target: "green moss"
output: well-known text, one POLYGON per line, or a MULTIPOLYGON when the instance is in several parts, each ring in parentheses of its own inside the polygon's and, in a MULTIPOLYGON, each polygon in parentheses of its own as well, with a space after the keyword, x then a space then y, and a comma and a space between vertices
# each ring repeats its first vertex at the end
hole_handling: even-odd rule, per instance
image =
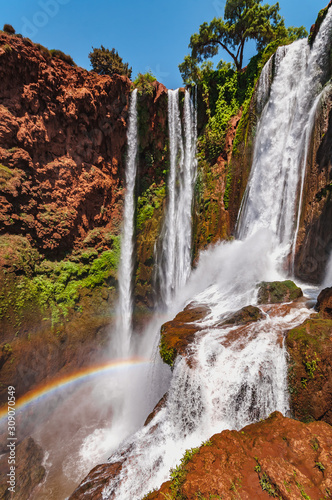
POLYGON ((297 299, 303 295, 301 290, 292 280, 286 280, 281 282, 276 281, 274 282, 264 282, 260 283, 259 287, 258 296, 258 304, 270 303, 290 302, 297 299))
POLYGON ((161 333, 161 338, 159 348, 160 355, 163 361, 171 367, 173 367, 174 362, 176 357, 176 350, 173 348, 169 348, 165 340, 165 336, 161 333))
POLYGON ((45 313, 49 313, 53 326, 62 321, 68 316, 70 310, 75 308, 82 291, 104 286, 112 280, 114 282, 116 278, 116 272, 120 255, 120 242, 119 237, 113 237, 112 249, 105 251, 99 255, 95 252, 83 253, 82 261, 75 262, 69 260, 57 262, 43 261, 39 264, 34 263, 33 270, 27 261, 25 253, 21 253, 23 262, 20 268, 24 270, 24 275, 16 277, 13 281, 5 281, 5 293, 0 294, 0 320, 12 315, 14 321, 19 325, 26 309, 33 305, 45 313))
POLYGON ((138 197, 137 203, 136 226, 137 230, 139 231, 143 229, 145 222, 153 217, 154 211, 160 207, 166 194, 165 189, 165 184, 159 185, 159 186, 153 183, 138 197))

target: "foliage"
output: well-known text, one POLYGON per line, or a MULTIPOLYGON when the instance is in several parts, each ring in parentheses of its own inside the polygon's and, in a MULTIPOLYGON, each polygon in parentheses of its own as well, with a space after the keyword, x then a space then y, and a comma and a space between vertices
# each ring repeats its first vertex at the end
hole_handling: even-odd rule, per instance
POLYGON ((173 367, 174 362, 176 357, 176 350, 173 348, 169 348, 165 340, 165 337, 162 333, 159 348, 160 355, 163 361, 171 367, 173 367))
POLYGON ((129 67, 128 63, 123 63, 122 59, 114 47, 110 50, 102 45, 100 48, 92 48, 92 52, 89 53, 89 57, 90 61, 92 67, 95 72, 101 75, 107 75, 111 76, 115 74, 124 75, 129 77, 127 78, 131 78, 132 69, 129 67))
POLYGON ((8 24, 4 24, 3 29, 4 32, 11 35, 15 34, 15 30, 12 25, 8 24))
POLYGON ((54 49, 52 49, 49 51, 53 59, 54 58, 58 58, 62 60, 64 62, 70 65, 75 67, 76 65, 71 56, 64 53, 60 50, 54 49))
POLYGON ((319 469, 322 473, 323 471, 324 473, 325 467, 321 462, 315 462, 315 467, 319 469))
POLYGON ((68 260, 57 262, 43 260, 39 265, 35 265, 32 274, 29 270, 30 261, 17 268, 19 276, 15 280, 15 287, 0 293, 0 320, 7 316, 9 311, 13 311, 13 315, 19 318, 27 307, 34 303, 44 313, 49 311, 53 325, 62 322, 71 309, 75 309, 80 297, 81 290, 86 289, 90 290, 105 285, 110 279, 114 279, 120 255, 120 238, 113 236, 112 249, 105 251, 99 255, 94 252, 83 252, 78 261, 68 260))
POLYGON ((187 471, 186 466, 193 456, 198 452, 200 448, 199 447, 193 448, 186 451, 180 462, 180 465, 176 467, 170 471, 171 483, 170 487, 172 492, 172 496, 178 500, 185 500, 185 497, 181 494, 181 489, 186 477, 187 471))
POLYGON ((165 184, 158 186, 154 183, 148 188, 138 197, 137 204, 136 226, 138 231, 139 231, 143 228, 144 224, 147 220, 152 218, 155 210, 159 208, 165 196, 165 184))
POLYGON ((292 41, 307 36, 307 32, 303 26, 299 28, 294 27, 286 28, 283 19, 279 13, 280 8, 278 3, 271 6, 267 4, 261 5, 262 0, 226 0, 224 18, 214 18, 210 24, 204 22, 200 27, 199 32, 192 35, 190 41, 191 54, 186 56, 183 63, 178 66, 185 83, 197 82, 202 70, 198 65, 205 59, 216 56, 221 48, 232 58, 237 71, 242 70, 245 43, 251 39, 256 41, 257 50, 262 51, 272 40, 286 38, 292 41))
POLYGON ((266 473, 263 473, 262 477, 260 478, 259 482, 261 486, 262 490, 267 492, 269 496, 276 498, 281 498, 278 494, 276 488, 272 485, 270 480, 266 473))
POLYGON ((151 96, 153 95, 154 89, 153 82, 157 81, 156 80, 156 79, 153 74, 149 70, 146 74, 138 73, 137 77, 135 79, 132 84, 132 88, 134 89, 138 89, 138 94, 141 95, 145 94, 151 96))

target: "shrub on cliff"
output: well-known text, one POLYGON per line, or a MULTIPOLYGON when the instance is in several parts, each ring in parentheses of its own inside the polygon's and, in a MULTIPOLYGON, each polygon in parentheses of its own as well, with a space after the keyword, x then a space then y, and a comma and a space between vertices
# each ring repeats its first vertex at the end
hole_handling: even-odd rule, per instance
POLYGON ((153 82, 157 81, 153 74, 149 70, 146 74, 138 73, 138 74, 134 81, 133 80, 132 88, 136 89, 137 88, 140 95, 145 94, 152 96, 154 89, 153 82))
POLYGON ((75 67, 76 65, 71 56, 64 53, 60 50, 54 49, 52 49, 49 51, 53 59, 54 58, 58 58, 70 65, 75 67))
POLYGON ((93 51, 89 53, 89 57, 93 70, 97 73, 101 75, 107 75, 111 76, 114 74, 118 74, 128 76, 128 78, 131 78, 132 68, 129 68, 129 63, 124 63, 122 59, 114 48, 110 50, 106 48, 101 45, 101 48, 93 48, 93 51))
POLYGON ((3 29, 4 32, 11 35, 15 34, 15 30, 12 25, 8 24, 4 24, 3 29))

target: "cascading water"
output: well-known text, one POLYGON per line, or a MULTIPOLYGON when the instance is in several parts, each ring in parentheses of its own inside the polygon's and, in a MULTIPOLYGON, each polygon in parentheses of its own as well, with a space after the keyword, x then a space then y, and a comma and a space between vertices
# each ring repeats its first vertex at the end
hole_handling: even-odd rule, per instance
POLYGON ((134 231, 135 201, 134 196, 137 168, 138 137, 137 114, 137 88, 132 92, 129 113, 129 123, 127 137, 128 149, 126 167, 126 192, 124 202, 123 231, 121 238, 121 250, 118 281, 119 283, 119 299, 117 307, 117 318, 116 322, 117 342, 115 349, 116 357, 128 357, 130 353, 130 343, 132 327, 132 314, 133 310, 132 295, 132 285, 133 261, 134 241, 133 243, 134 231))
MULTIPOLYGON (((330 46, 332 9, 330 9, 310 53, 305 40, 278 50, 274 60, 274 80, 270 89, 266 82, 270 79, 270 66, 262 74, 259 104, 263 110, 257 131, 253 166, 238 225, 240 240, 221 244, 201 255, 199 264, 173 302, 173 309, 180 309, 189 301, 207 305, 211 312, 200 324, 201 328, 186 357, 177 357, 165 404, 148 424, 126 441, 110 459, 111 463, 121 462, 121 473, 103 489, 103 499, 141 499, 149 490, 159 487, 168 477, 170 468, 176 465, 186 449, 198 445, 214 433, 227 429, 238 429, 277 410, 285 414, 288 408, 286 352, 283 341, 284 332, 301 323, 311 312, 301 303, 294 307, 261 308, 264 317, 258 322, 241 328, 221 324, 230 313, 256 301, 257 283, 284 278, 279 270, 280 258, 291 250, 297 225, 298 206, 301 202, 301 188, 304 177, 305 158, 315 110, 324 81, 324 67, 330 46)), ((176 200, 177 181, 172 166, 179 165, 182 172, 185 157, 179 135, 178 94, 170 92, 170 137, 173 154, 171 161, 168 214, 175 220, 179 211, 176 200)), ((175 223, 163 231, 170 239, 163 249, 163 271, 159 282, 167 283, 172 293, 164 297, 164 304, 169 303, 176 287, 185 284, 175 279, 177 250, 175 223)))
MULTIPOLYGON (((308 147, 314 122, 315 113, 326 78, 326 74, 329 63, 329 45, 331 37, 330 19, 331 11, 328 16, 318 35, 311 52, 306 40, 298 41, 287 47, 280 47, 277 51, 275 58, 276 63, 274 80, 270 92, 270 97, 259 122, 255 144, 253 166, 242 206, 237 231, 241 240, 253 234, 261 227, 270 228, 277 237, 278 242, 284 246, 284 253, 295 247, 298 229, 308 147)), ((266 73, 265 69, 261 88, 266 89, 266 73)), ((266 95, 265 89, 260 92, 266 95)), ((269 70, 271 62, 267 64, 269 70)))
POLYGON ((190 275, 191 267, 191 221, 193 192, 196 170, 196 114, 191 100, 189 91, 185 90, 184 103, 184 144, 183 144, 179 102, 179 90, 168 90, 169 147, 170 151, 170 168, 168 182, 168 204, 161 234, 161 246, 160 251, 156 258, 157 279, 159 283, 159 294, 160 304, 167 309, 171 305, 173 296, 185 283, 190 275))

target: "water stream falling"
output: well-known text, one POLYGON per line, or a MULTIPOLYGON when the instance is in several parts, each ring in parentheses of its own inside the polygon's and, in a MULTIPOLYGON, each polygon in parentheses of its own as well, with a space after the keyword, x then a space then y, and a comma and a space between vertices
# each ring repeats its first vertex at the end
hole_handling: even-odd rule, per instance
POLYGON ((276 309, 262 307, 263 319, 246 327, 223 326, 220 322, 232 312, 257 301, 257 284, 261 281, 270 281, 284 278, 280 263, 291 250, 296 238, 306 157, 315 112, 322 90, 331 42, 331 8, 310 50, 306 41, 298 41, 290 46, 279 49, 262 74, 259 92, 259 104, 262 114, 257 130, 253 165, 238 224, 239 241, 221 243, 202 254, 197 268, 189 275, 186 249, 179 261, 179 240, 176 231, 191 231, 185 221, 188 211, 179 204, 186 190, 192 188, 193 174, 185 176, 185 154, 180 132, 181 126, 177 90, 169 93, 171 165, 169 187, 168 219, 164 226, 160 281, 164 287, 163 303, 180 311, 185 303, 194 302, 208 306, 211 313, 200 323, 201 329, 187 355, 191 363, 184 357, 177 358, 165 403, 149 423, 126 441, 109 459, 110 463, 123 462, 120 474, 104 488, 103 499, 141 499, 148 491, 159 487, 169 476, 169 469, 177 464, 186 449, 199 445, 214 433, 227 429, 238 429, 277 410, 285 414, 288 408, 286 351, 283 340, 284 333, 308 317, 310 312, 303 303, 292 307, 284 305, 276 309), (270 87, 272 63, 274 66, 274 78, 270 87), (181 174, 177 181, 176 167, 181 174))
MULTIPOLYGON (((271 228, 286 253, 292 249, 294 254, 295 245, 299 226, 307 156, 315 115, 329 66, 329 46, 331 38, 330 11, 319 33, 311 51, 306 40, 300 40, 286 47, 278 48, 275 58, 275 74, 268 103, 265 107, 259 122, 255 144, 253 166, 242 206, 237 230, 239 238, 243 239, 253 234, 261 227, 271 228)), ((266 96, 268 91, 266 82, 271 72, 271 59, 263 71, 258 96, 266 96)))
POLYGON ((174 295, 186 282, 191 272, 192 206, 193 190, 196 172, 196 113, 188 90, 184 91, 183 128, 181 121, 179 99, 179 90, 168 90, 169 147, 170 153, 170 166, 168 182, 168 204, 161 234, 161 248, 157 250, 156 266, 157 272, 157 281, 159 281, 159 303, 166 309, 170 307, 174 295))
POLYGON ((115 349, 117 357, 128 357, 130 354, 130 343, 132 328, 132 315, 133 311, 132 288, 133 261, 134 243, 133 239, 134 235, 135 200, 134 196, 137 168, 138 137, 137 114, 137 88, 131 93, 131 100, 129 110, 129 123, 127 135, 128 150, 127 154, 126 171, 126 191, 124 201, 123 230, 121 238, 121 250, 118 279, 119 285, 119 298, 116 315, 117 315, 116 325, 117 339, 118 341, 115 349))

